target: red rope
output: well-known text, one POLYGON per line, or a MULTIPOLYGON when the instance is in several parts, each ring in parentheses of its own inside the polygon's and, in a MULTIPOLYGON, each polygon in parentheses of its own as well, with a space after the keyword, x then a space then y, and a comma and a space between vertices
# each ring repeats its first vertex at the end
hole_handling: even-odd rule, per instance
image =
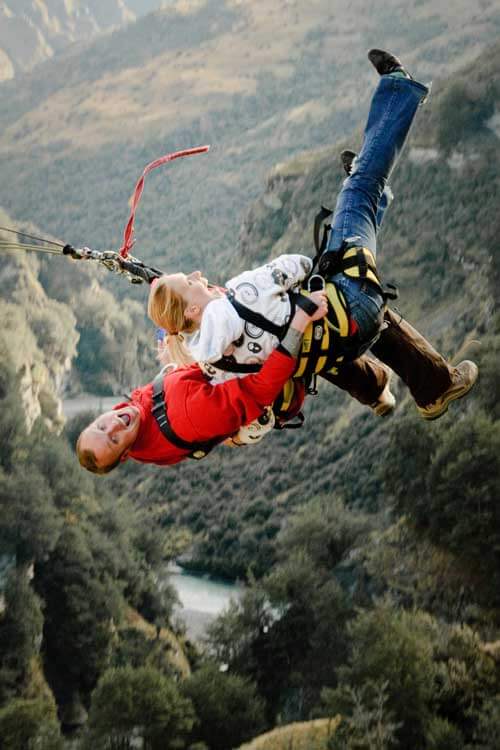
POLYGON ((151 171, 166 163, 179 158, 207 152, 211 146, 206 145, 171 153, 157 159, 147 165, 137 183, 131 201, 131 209, 128 221, 124 232, 123 243, 119 253, 123 258, 127 257, 131 248, 134 243, 134 229, 135 213, 143 192, 145 177, 151 171))

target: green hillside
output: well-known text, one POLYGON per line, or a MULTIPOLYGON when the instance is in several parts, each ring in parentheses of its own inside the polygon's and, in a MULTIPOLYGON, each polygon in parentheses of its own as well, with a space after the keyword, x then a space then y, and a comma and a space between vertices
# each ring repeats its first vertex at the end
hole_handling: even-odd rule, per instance
POLYGON ((270 166, 304 150, 337 141, 359 123, 374 78, 365 56, 369 46, 383 44, 400 52, 426 78, 443 76, 469 61, 497 36, 500 14, 497 2, 484 0, 479 11, 464 0, 455 0, 452 9, 446 0, 424 0, 415 5, 411 24, 407 22, 407 2, 393 0, 380 4, 318 0, 307 3, 273 3, 263 0, 245 4, 231 0, 210 0, 167 7, 83 48, 71 48, 65 55, 37 67, 29 77, 0 86, 0 162, 3 176, 0 202, 14 218, 29 219, 67 241, 99 247, 119 247, 129 197, 138 174, 149 160, 173 149, 208 142, 213 146, 210 156, 179 163, 150 178, 138 221, 138 254, 167 268, 182 261, 188 267, 202 264, 215 274, 221 266, 233 265, 240 225, 250 201, 257 197, 270 166))
POLYGON ((338 724, 338 720, 329 720, 323 719, 314 721, 293 724, 273 730, 241 746, 240 750, 287 750, 292 747, 296 750, 328 750, 329 746, 338 724))

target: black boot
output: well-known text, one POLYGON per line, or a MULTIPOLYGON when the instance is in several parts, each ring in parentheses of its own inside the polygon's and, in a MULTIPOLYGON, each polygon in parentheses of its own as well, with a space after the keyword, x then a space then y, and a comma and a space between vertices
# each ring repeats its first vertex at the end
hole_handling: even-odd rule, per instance
POLYGON ((352 170, 352 166, 353 162, 357 155, 356 153, 350 150, 343 150, 340 155, 342 165, 347 176, 351 175, 352 170))
POLYGON ((375 49, 371 49, 368 53, 368 58, 377 71, 381 76, 397 72, 402 72, 406 78, 413 79, 397 57, 386 51, 375 49))

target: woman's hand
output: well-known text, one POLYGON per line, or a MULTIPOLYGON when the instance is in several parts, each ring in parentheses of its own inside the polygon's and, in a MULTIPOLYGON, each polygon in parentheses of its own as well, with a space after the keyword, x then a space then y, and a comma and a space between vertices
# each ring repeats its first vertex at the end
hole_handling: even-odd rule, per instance
POLYGON ((328 311, 328 303, 327 296, 325 290, 312 291, 308 298, 315 303, 318 307, 317 312, 312 316, 310 318, 311 321, 315 321, 325 317, 328 311))
POLYGON ((317 309, 310 314, 298 306, 291 322, 291 327, 302 334, 309 324, 324 317, 327 313, 328 309, 326 293, 322 290, 319 290, 308 295, 307 300, 313 302, 317 309))

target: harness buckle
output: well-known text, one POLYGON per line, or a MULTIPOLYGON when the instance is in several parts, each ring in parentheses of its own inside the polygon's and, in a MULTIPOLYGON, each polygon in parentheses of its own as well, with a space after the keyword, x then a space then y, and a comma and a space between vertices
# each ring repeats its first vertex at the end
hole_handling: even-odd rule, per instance
POLYGON ((196 450, 189 456, 192 458, 196 460, 200 460, 206 456, 207 454, 208 453, 202 450, 196 450))
POLYGON ((326 283, 324 277, 318 274, 314 274, 308 279, 307 286, 309 292, 319 291, 325 289, 326 283))

